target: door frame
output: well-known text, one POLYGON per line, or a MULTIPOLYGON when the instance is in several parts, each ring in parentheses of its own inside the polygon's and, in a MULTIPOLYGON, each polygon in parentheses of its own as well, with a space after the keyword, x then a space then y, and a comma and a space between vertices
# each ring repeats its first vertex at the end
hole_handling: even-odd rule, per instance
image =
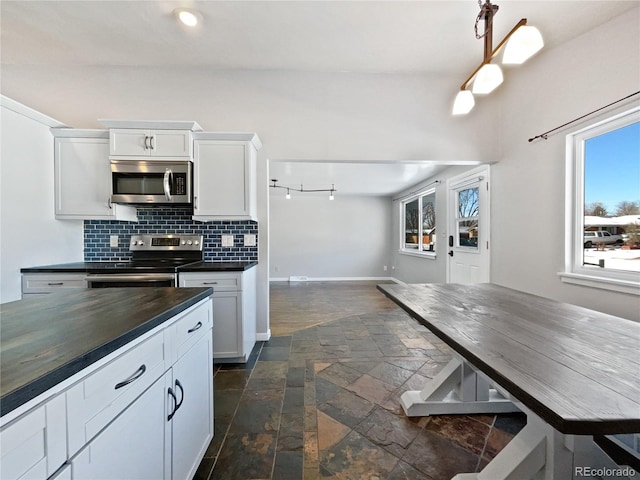
POLYGON ((480 203, 479 218, 480 226, 479 231, 478 254, 483 256, 482 263, 486 268, 481 281, 490 282, 491 276, 490 239, 491 235, 490 206, 490 165, 486 164, 467 171, 459 175, 447 179, 447 230, 446 251, 447 255, 446 268, 446 283, 451 283, 451 271, 453 264, 453 258, 450 254, 451 250, 454 255, 465 251, 456 246, 449 246, 449 240, 452 236, 455 240, 457 231, 455 201, 455 191, 466 185, 472 185, 478 181, 480 188, 480 203))

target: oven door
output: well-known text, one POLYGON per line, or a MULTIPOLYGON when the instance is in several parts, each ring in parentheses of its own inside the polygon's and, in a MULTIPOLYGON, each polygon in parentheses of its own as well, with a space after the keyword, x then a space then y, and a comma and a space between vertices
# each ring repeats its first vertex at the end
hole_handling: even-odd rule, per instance
POLYGON ((149 273, 147 274, 91 274, 87 275, 87 280, 88 288, 104 288, 127 287, 177 287, 176 274, 155 274, 149 273))
POLYGON ((111 160, 112 190, 111 202, 116 203, 143 204, 186 204, 191 203, 192 177, 192 166, 190 161, 182 162, 111 160))

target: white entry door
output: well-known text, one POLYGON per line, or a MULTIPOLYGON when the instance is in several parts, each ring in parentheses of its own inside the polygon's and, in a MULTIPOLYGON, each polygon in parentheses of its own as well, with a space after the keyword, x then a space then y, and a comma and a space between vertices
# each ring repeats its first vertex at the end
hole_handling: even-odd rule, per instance
POLYGON ((448 256, 447 282, 468 284, 490 282, 490 267, 489 244, 490 235, 489 206, 489 177, 490 169, 488 164, 448 180, 448 246, 447 250, 448 256))

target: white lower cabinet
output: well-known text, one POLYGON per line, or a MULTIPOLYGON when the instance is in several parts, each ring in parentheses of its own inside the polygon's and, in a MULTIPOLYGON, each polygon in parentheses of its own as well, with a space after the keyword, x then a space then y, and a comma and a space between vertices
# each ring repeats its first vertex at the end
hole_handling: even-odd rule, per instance
POLYGON ((234 362, 246 362, 256 342, 256 268, 251 268, 242 272, 187 272, 179 274, 179 287, 212 287, 214 291, 213 296, 213 357, 217 363, 234 362))
MULTIPOLYGON (((137 381, 143 381, 145 374, 138 365, 149 365, 149 371, 155 372, 157 344, 164 345, 164 360, 172 366, 113 420, 72 459, 72 480, 106 479, 119 480, 185 480, 192 479, 213 437, 213 371, 211 327, 211 303, 207 302, 166 329, 138 346, 86 380, 81 386, 83 391, 93 390, 89 404, 95 403, 94 396, 102 397, 105 406, 101 411, 119 410, 117 399, 109 391, 116 377, 113 373, 119 371, 121 376, 135 370, 125 381, 136 378, 122 389, 126 391, 117 398, 127 397, 126 390, 134 388, 137 381), (115 364, 119 361, 129 366, 128 370, 115 364), (107 389, 101 393, 101 384, 107 389)), ((95 417, 90 413, 84 427, 95 425, 95 417)), ((97 409, 92 406, 91 412, 97 409)))
POLYGON ((207 299, 179 314, 151 332, 127 345, 93 366, 72 385, 41 404, 3 425, 0 431, 1 454, 0 475, 1 480, 188 480, 192 479, 213 437, 212 301, 207 299))

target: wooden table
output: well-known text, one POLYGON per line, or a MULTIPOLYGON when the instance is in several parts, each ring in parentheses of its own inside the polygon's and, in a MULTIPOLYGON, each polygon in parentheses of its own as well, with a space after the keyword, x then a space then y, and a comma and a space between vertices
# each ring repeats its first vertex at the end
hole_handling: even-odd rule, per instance
POLYGON ((457 475, 456 479, 524 479, 539 475, 546 479, 564 480, 576 477, 579 466, 603 465, 607 461, 601 451, 596 450, 593 435, 640 432, 640 323, 494 285, 425 284, 421 285, 378 285, 381 291, 450 346, 455 351, 454 360, 420 392, 405 392, 400 402, 408 416, 418 416, 451 413, 495 413, 519 409, 527 413, 527 425, 481 473, 457 475))

